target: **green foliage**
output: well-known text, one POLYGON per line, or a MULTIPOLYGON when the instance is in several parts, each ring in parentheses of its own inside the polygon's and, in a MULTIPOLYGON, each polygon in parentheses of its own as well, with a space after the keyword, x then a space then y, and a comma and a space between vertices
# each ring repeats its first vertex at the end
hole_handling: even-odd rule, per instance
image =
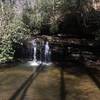
POLYGON ((22 20, 14 20, 13 22, 8 24, 9 25, 6 25, 4 32, 4 33, 0 42, 1 43, 0 48, 0 53, 1 51, 0 57, 1 61, 4 60, 8 60, 13 58, 14 50, 13 45, 12 47, 13 43, 17 43, 22 44, 24 40, 28 38, 29 37, 28 34, 29 30, 26 30, 26 28, 24 28, 24 26, 22 22, 20 21, 22 20))
POLYGON ((40 30, 41 24, 42 19, 41 21, 41 15, 39 13, 38 14, 36 10, 30 7, 29 8, 25 8, 23 11, 22 20, 25 25, 26 30, 27 29, 30 29, 30 34, 36 34, 37 33, 38 34, 40 30))
POLYGON ((59 29, 58 28, 60 22, 66 15, 66 13, 70 13, 74 11, 80 10, 80 11, 89 9, 91 5, 88 3, 86 2, 88 1, 90 2, 91 0, 29 0, 33 2, 34 1, 34 6, 30 6, 28 2, 30 1, 26 0, 25 7, 23 7, 23 11, 22 11, 21 15, 17 16, 16 12, 14 8, 16 8, 14 4, 9 5, 11 4, 3 3, 4 2, 0 1, 0 62, 3 61, 14 58, 13 57, 14 53, 13 43, 18 43, 22 45, 23 45, 23 41, 28 38, 32 35, 35 34, 39 34, 41 30, 42 26, 48 26, 50 30, 50 32, 54 34, 58 32, 59 29))
POLYGON ((4 4, 1 6, 4 6, 0 9, 2 14, 0 16, 1 20, 0 33, 0 62, 6 61, 12 59, 13 59, 14 53, 13 43, 18 43, 22 45, 23 41, 29 37, 30 29, 26 28, 26 26, 21 19, 18 19, 13 12, 13 10, 11 6, 8 6, 4 4))

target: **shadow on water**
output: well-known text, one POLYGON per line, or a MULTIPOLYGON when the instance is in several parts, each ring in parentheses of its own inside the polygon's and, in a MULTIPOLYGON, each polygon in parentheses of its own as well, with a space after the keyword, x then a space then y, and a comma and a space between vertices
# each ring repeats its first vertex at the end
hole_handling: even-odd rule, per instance
MULTIPOLYGON (((98 70, 92 70, 91 65, 89 68, 88 65, 84 62, 87 62, 83 59, 81 60, 79 60, 78 64, 79 64, 78 68, 80 68, 85 71, 85 72, 92 80, 98 88, 99 90, 100 88, 100 79, 99 81, 100 76, 98 78, 97 75, 98 73, 100 75, 100 71, 98 70)), ((97 69, 97 68, 96 67, 96 69, 97 69)))
POLYGON ((80 63, 79 61, 79 66, 78 67, 85 71, 85 72, 92 80, 98 88, 99 90, 100 88, 100 79, 99 81, 100 77, 99 75, 99 77, 97 77, 98 73, 100 75, 100 71, 96 69, 97 70, 93 70, 96 68, 93 69, 93 68, 90 67, 92 66, 88 67, 87 64, 86 65, 85 61, 81 61, 80 63))
POLYGON ((81 76, 88 75, 90 78, 95 84, 98 89, 100 89, 100 70, 95 69, 90 66, 91 67, 88 67, 84 60, 79 59, 79 60, 76 61, 74 60, 62 62, 58 62, 57 61, 56 66, 59 67, 60 71, 60 100, 66 100, 67 94, 66 86, 65 81, 64 75, 67 73, 72 74, 76 76, 81 78, 81 76), (97 76, 98 74, 98 78, 97 76))
POLYGON ((60 76, 61 74, 60 79, 60 100, 66 100, 66 92, 65 87, 64 74, 64 69, 63 66, 60 70, 60 76))
MULTIPOLYGON (((61 81, 63 82, 61 82, 64 86, 64 81, 63 83, 64 79, 63 77, 64 75, 64 71, 66 74, 66 72, 70 74, 72 74, 79 77, 83 75, 88 75, 98 88, 99 90, 100 88, 100 70, 97 70, 97 68, 94 68, 90 67, 92 66, 88 67, 83 59, 82 61, 80 60, 76 61, 72 60, 74 61, 69 61, 61 63, 59 65, 61 68, 61 81)), ((61 91, 64 92, 64 94, 62 93, 63 97, 66 95, 64 95, 65 93, 65 92, 63 88, 65 87, 63 86, 62 85, 63 89, 62 87, 63 91, 61 91)), ((64 100, 66 99, 61 99, 64 100)))
POLYGON ((28 89, 32 83, 42 70, 43 70, 44 66, 40 65, 41 66, 37 67, 36 72, 31 74, 27 80, 20 86, 21 87, 17 89, 19 90, 15 90, 17 91, 11 96, 9 100, 16 100, 17 97, 20 96, 20 99, 18 100, 24 100, 25 96, 26 93, 28 89))
POLYGON ((60 69, 60 100, 66 100, 66 96, 67 94, 65 84, 64 74, 64 70, 65 64, 64 65, 62 62, 55 64, 60 67, 59 71, 60 69))

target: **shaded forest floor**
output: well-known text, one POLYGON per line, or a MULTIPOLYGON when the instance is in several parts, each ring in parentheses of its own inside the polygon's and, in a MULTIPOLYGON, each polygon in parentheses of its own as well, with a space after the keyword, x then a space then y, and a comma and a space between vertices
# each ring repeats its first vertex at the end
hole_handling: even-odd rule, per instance
POLYGON ((99 89, 88 74, 87 73, 86 69, 83 68, 76 65, 77 66, 72 66, 72 64, 68 63, 70 64, 58 64, 47 67, 42 66, 38 67, 38 68, 35 73, 31 73, 33 69, 28 67, 13 67, 5 69, 0 69, 0 100, 100 100, 100 91, 99 89))

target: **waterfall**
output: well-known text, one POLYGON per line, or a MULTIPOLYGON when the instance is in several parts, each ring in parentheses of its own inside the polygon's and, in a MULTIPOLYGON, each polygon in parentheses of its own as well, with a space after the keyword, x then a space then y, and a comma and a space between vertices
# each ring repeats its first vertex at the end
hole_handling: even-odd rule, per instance
POLYGON ((45 44, 45 50, 44 54, 45 56, 45 60, 44 65, 50 65, 51 63, 51 52, 48 40, 45 44))
POLYGON ((36 46, 37 46, 35 38, 32 42, 32 43, 34 50, 33 57, 33 61, 36 62, 37 60, 36 56, 37 50, 36 46))
POLYGON ((45 44, 43 41, 40 41, 40 43, 37 42, 37 39, 34 39, 30 42, 32 43, 33 53, 32 57, 33 57, 32 61, 29 61, 30 65, 35 66, 39 66, 40 64, 45 65, 50 65, 51 63, 51 52, 50 48, 49 43, 47 40, 45 44), (42 44, 42 42, 43 42, 43 43, 42 44))
POLYGON ((45 47, 45 62, 48 63, 49 61, 50 56, 49 53, 50 49, 49 44, 50 43, 46 42, 45 47))
POLYGON ((39 66, 40 63, 37 61, 37 46, 36 39, 35 39, 31 41, 33 50, 33 54, 32 57, 33 55, 33 60, 28 62, 30 63, 29 64, 32 66, 39 66))

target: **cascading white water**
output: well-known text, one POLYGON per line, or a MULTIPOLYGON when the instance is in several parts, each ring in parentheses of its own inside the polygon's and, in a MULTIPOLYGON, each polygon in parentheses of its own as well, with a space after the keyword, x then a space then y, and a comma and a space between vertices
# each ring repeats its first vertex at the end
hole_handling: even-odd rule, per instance
POLYGON ((36 52, 37 50, 36 45, 37 47, 36 40, 33 40, 32 43, 34 50, 34 51, 33 55, 34 53, 33 57, 33 61, 36 62, 37 61, 36 56, 36 52))
POLYGON ((33 53, 33 61, 30 62, 30 65, 35 66, 39 66, 39 62, 37 60, 37 44, 35 38, 33 41, 32 39, 32 44, 34 52, 33 53))
POLYGON ((38 44, 36 39, 35 39, 31 41, 33 50, 33 60, 28 62, 30 63, 29 64, 32 66, 39 66, 40 64, 45 65, 50 65, 51 63, 51 52, 48 40, 45 44, 43 43, 41 43, 41 45, 38 44), (40 54, 37 53, 37 51, 40 51, 40 54), (39 60, 37 59, 38 57, 39 55, 39 60))
POLYGON ((48 60, 49 56, 49 51, 50 49, 49 44, 50 43, 46 42, 45 47, 45 62, 47 63, 49 59, 48 60))
POLYGON ((33 61, 37 61, 36 56, 36 47, 34 47, 34 57, 33 61))
POLYGON ((45 60, 44 64, 46 65, 50 65, 51 63, 51 52, 48 40, 45 45, 45 50, 44 54, 45 56, 45 60))

